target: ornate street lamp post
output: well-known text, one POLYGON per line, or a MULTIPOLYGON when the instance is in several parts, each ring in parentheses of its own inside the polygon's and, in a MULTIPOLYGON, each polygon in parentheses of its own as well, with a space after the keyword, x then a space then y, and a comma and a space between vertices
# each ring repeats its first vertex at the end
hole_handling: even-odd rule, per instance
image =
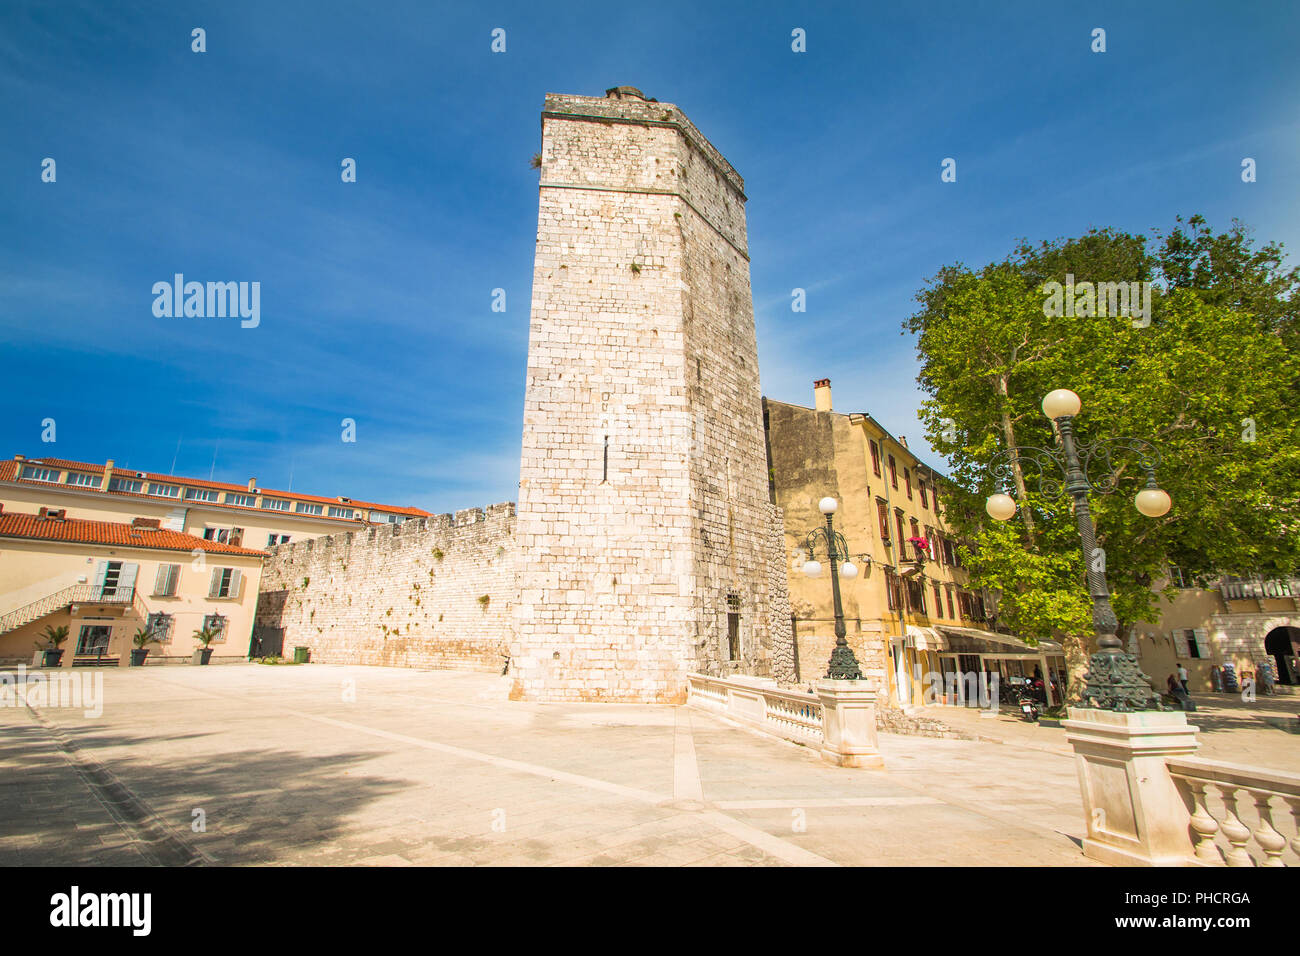
POLYGON ((856 577, 859 569, 848 559, 848 547, 842 535, 833 529, 833 515, 838 508, 835 498, 825 497, 819 502, 819 509, 825 516, 825 528, 815 528, 807 534, 805 544, 809 556, 803 567, 803 573, 809 577, 820 576, 821 564, 816 559, 816 550, 819 539, 824 541, 830 570, 834 608, 836 644, 830 658, 827 678, 845 680, 861 680, 862 676, 858 662, 847 642, 839 584, 840 572, 847 580, 856 577), (842 564, 836 567, 842 558, 842 564))
MULTIPOLYGON (((1154 482, 1160 454, 1152 444, 1142 439, 1124 437, 1097 441, 1091 445, 1076 445, 1072 424, 1082 405, 1078 395, 1065 388, 1050 392, 1041 403, 1044 413, 1055 422, 1060 436, 1056 450, 1020 445, 1001 452, 989 466, 995 478, 1005 483, 1027 464, 1037 469, 1039 490, 1049 497, 1058 497, 1064 492, 1072 497, 1084 557, 1098 651, 1091 656, 1084 698, 1100 709, 1119 711, 1163 709, 1160 700, 1132 654, 1122 653, 1117 618, 1110 602, 1103 561, 1096 560, 1099 552, 1088 502, 1088 492, 1110 493, 1117 488, 1121 471, 1111 463, 1115 452, 1131 452, 1146 475, 1146 487, 1135 496, 1135 508, 1147 517, 1159 517, 1170 511, 1171 497, 1154 482), (1104 474, 1095 481, 1088 476, 1093 465, 1104 465, 1104 474)), ((1015 515, 1016 501, 1007 494, 999 493, 990 496, 985 505, 989 516, 1005 522, 1015 515)))

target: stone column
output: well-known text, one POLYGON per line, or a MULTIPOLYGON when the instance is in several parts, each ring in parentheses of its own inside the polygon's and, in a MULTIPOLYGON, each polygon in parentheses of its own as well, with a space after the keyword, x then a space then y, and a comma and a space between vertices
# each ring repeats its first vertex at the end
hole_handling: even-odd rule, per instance
POLYGON ((822 680, 815 685, 823 708, 824 745, 822 751, 823 759, 840 767, 879 769, 884 767, 883 759, 878 750, 875 708, 876 688, 869 680, 822 680))
POLYGON ((1067 720, 1062 722, 1075 753, 1087 824, 1087 835, 1082 844, 1085 857, 1113 865, 1140 866, 1173 866, 1196 865, 1189 828, 1190 813, 1166 767, 1166 758, 1192 754, 1197 748, 1196 727, 1188 725, 1183 712, 1145 711, 1126 713, 1070 706, 1067 720))

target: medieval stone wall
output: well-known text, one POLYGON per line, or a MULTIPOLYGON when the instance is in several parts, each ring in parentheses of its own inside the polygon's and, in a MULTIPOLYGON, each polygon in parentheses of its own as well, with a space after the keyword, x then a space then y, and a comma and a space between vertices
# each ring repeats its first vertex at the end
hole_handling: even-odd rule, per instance
POLYGON ((308 646, 315 662, 502 671, 513 634, 513 611, 517 596, 514 504, 506 503, 392 525, 331 535, 272 547, 262 574, 255 627, 283 627, 285 655, 296 646, 308 646))

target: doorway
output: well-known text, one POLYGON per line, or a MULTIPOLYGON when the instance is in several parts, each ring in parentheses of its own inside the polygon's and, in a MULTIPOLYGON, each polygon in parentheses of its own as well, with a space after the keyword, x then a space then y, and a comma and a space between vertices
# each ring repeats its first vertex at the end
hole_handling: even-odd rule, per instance
POLYGON ((98 625, 82 625, 80 632, 76 651, 76 655, 101 655, 107 653, 111 631, 111 627, 98 625))
POLYGON ((1300 650, 1297 646, 1297 639, 1300 639, 1300 628, 1285 626, 1274 629, 1265 638, 1265 650, 1273 658, 1279 683, 1287 685, 1300 684, 1300 673, 1298 673, 1297 658, 1300 650))

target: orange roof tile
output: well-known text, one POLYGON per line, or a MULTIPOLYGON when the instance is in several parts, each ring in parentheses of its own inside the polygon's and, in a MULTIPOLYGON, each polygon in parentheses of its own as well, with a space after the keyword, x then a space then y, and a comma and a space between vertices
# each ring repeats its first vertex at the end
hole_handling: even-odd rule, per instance
MULTIPOLYGON (((334 506, 350 506, 416 517, 430 517, 432 513, 413 507, 389 505, 353 500, 342 502, 334 498, 257 487, 251 493, 245 485, 144 472, 144 481, 226 491, 242 494, 255 494, 334 506)), ((43 457, 18 462, 12 459, 0 461, 0 481, 22 481, 29 484, 48 487, 52 483, 20 478, 19 464, 85 472, 102 475, 106 465, 43 457)), ((114 475, 130 479, 141 473, 136 470, 114 465, 114 475)), ((118 495, 130 495, 157 500, 171 500, 182 502, 186 499, 166 499, 142 493, 112 491, 104 493, 118 495)), ((98 491, 99 489, 83 486, 61 486, 75 488, 80 491, 98 491)), ((248 507, 215 502, 201 502, 201 504, 220 504, 224 507, 248 507)), ((327 515, 311 516, 329 520, 350 521, 355 519, 330 519, 327 515)))
POLYGON ((0 512, 0 537, 18 538, 190 552, 196 549, 211 553, 265 557, 264 551, 233 546, 166 529, 137 528, 131 524, 91 520, 42 518, 36 515, 16 512, 0 512))

